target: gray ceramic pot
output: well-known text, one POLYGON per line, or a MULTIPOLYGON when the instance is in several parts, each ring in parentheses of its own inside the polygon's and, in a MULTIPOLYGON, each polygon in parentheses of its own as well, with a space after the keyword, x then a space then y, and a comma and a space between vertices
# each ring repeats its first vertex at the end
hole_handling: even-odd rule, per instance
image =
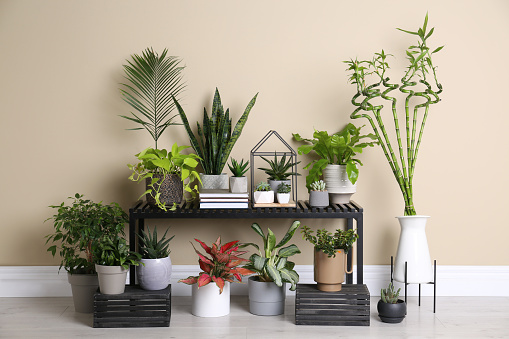
POLYGON ((280 288, 273 282, 262 282, 258 281, 258 276, 248 278, 249 309, 252 314, 268 316, 284 314, 284 310, 286 293, 286 282, 280 288))
POLYGON ((399 323, 405 318, 406 312, 406 304, 403 300, 399 299, 396 304, 385 303, 380 299, 377 305, 377 309, 379 313, 379 316, 382 322, 391 323, 399 323))
POLYGON ((329 206, 329 196, 328 191, 310 191, 310 195, 309 202, 312 207, 325 207, 329 206))
POLYGON ((228 176, 225 172, 219 175, 210 175, 202 173, 200 173, 200 178, 202 182, 201 189, 222 189, 229 190, 229 183, 228 176))
POLYGON ((94 295, 99 285, 98 280, 97 274, 72 274, 68 273, 68 280, 71 285, 74 305, 76 312, 83 313, 92 313, 94 309, 94 295))
POLYGON ((120 266, 113 266, 99 265, 97 264, 95 265, 98 276, 100 291, 103 294, 120 294, 124 293, 126 281, 127 274, 128 270, 124 269, 120 266))
POLYGON ((169 256, 165 258, 151 259, 141 259, 141 264, 137 267, 136 271, 138 282, 141 288, 147 290, 161 290, 167 287, 170 283, 172 271, 172 264, 169 256))

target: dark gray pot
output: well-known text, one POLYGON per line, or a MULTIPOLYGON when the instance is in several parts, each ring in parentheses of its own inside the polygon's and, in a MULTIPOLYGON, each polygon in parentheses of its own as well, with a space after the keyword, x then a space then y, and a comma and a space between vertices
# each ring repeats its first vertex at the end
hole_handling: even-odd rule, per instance
POLYGON ((68 280, 71 285, 74 305, 76 312, 83 313, 92 313, 94 310, 94 295, 98 288, 99 284, 97 274, 72 274, 68 273, 68 280))
POLYGON ((399 299, 398 300, 397 304, 385 303, 381 300, 378 301, 377 308, 379 315, 380 319, 384 322, 389 323, 399 323, 405 318, 406 312, 406 304, 403 300, 399 299))
POLYGON ((329 206, 329 196, 328 191, 310 191, 310 195, 309 202, 312 207, 325 207, 329 206))
POLYGON ((286 282, 280 288, 273 282, 262 282, 258 281, 258 276, 248 278, 249 309, 251 314, 266 316, 271 316, 283 314, 284 310, 286 293, 286 282))

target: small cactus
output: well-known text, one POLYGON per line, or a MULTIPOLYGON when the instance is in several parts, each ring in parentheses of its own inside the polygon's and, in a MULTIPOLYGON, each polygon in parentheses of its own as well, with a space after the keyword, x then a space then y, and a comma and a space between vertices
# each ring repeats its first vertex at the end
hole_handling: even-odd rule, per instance
POLYGON ((319 181, 314 181, 311 185, 311 189, 314 191, 324 191, 326 190, 325 186, 326 186, 325 182, 322 180, 317 180, 319 181))
POLYGON ((271 188, 269 184, 265 182, 261 182, 256 186, 255 191, 271 191, 271 188))
POLYGON ((394 290, 394 286, 392 282, 390 282, 387 289, 381 289, 381 299, 384 303, 388 303, 395 304, 398 302, 398 299, 401 288, 398 289, 396 293, 394 290))

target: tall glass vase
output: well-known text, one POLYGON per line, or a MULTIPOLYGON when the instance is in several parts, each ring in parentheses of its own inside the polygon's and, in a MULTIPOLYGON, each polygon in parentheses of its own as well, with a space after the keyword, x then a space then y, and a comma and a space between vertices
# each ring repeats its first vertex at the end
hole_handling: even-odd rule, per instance
POLYGON ((425 229, 426 223, 429 216, 424 216, 416 215, 414 216, 407 216, 397 217, 401 226, 401 230, 394 268, 394 280, 401 282, 405 282, 405 262, 407 262, 407 283, 425 283, 433 281, 433 273, 430 256, 425 229))

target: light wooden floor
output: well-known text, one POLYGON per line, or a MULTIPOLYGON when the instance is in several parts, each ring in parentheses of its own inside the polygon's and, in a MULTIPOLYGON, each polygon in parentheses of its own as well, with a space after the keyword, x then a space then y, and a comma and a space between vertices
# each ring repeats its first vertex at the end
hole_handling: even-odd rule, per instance
POLYGON ((285 338, 399 338, 509 338, 509 297, 438 297, 437 314, 432 313, 432 297, 423 297, 422 306, 418 308, 416 298, 409 298, 408 315, 401 324, 387 324, 380 322, 376 309, 377 298, 371 298, 371 327, 341 327, 295 326, 294 321, 294 298, 288 296, 285 315, 273 317, 261 317, 252 315, 248 312, 247 297, 232 296, 230 315, 219 318, 199 318, 190 314, 191 297, 172 297, 172 314, 170 327, 160 328, 102 329, 91 328, 93 315, 75 313, 71 298, 0 298, 0 338, 69 338, 73 337, 90 338, 207 338, 254 338, 258 339, 285 338))

